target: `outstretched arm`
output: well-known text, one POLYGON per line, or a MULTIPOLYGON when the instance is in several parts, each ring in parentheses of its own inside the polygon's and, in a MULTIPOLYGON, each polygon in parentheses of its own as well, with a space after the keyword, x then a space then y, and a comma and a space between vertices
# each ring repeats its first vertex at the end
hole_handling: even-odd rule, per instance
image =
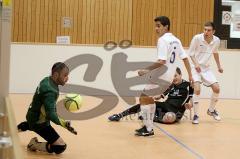
POLYGON ((58 125, 60 125, 68 130, 72 133, 77 134, 77 132, 73 129, 75 128, 72 128, 69 121, 66 121, 58 116, 56 110, 56 105, 55 96, 53 92, 49 92, 45 94, 44 100, 43 102, 46 114, 46 118, 47 118, 53 122, 58 125))
POLYGON ((159 60, 157 61, 148 67, 144 69, 138 71, 139 76, 141 76, 155 69, 160 67, 166 63, 166 61, 164 60, 159 60))
POLYGON ((168 49, 166 41, 162 40, 164 39, 159 38, 157 46, 158 58, 158 60, 153 64, 146 68, 139 71, 138 72, 139 76, 141 76, 157 68, 161 67, 166 64, 168 49))

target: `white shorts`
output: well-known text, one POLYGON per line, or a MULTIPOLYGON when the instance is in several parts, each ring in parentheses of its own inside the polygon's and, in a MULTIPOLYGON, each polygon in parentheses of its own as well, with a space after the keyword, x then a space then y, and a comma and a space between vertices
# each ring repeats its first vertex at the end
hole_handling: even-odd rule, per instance
POLYGON ((204 84, 204 85, 209 87, 210 86, 213 84, 218 82, 215 76, 210 69, 207 69, 203 70, 199 73, 198 74, 195 68, 192 68, 192 74, 194 82, 199 82, 204 84))
POLYGON ((146 75, 145 74, 146 79, 148 82, 145 86, 142 92, 144 94, 148 96, 154 96, 162 94, 168 89, 172 82, 173 77, 175 75, 169 75, 172 76, 172 77, 166 78, 166 74, 163 74, 165 68, 162 67, 162 68, 157 69, 152 71, 146 75))

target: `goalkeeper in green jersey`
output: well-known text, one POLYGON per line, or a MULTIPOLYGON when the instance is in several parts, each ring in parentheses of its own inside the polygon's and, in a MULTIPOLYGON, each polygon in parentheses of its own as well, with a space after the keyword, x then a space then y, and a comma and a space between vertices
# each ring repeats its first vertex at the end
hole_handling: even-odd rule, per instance
POLYGON ((66 143, 63 140, 50 124, 50 121, 65 128, 74 134, 78 134, 71 126, 70 121, 66 121, 58 116, 56 110, 56 104, 59 94, 59 90, 58 86, 61 85, 63 86, 67 82, 69 73, 69 69, 64 63, 58 62, 53 65, 51 72, 51 76, 44 78, 39 84, 33 97, 32 102, 29 107, 26 117, 26 121, 23 122, 18 125, 18 131, 24 131, 29 130, 35 132, 48 142, 38 142, 38 138, 32 138, 28 145, 28 150, 33 151, 42 151, 50 153, 54 153, 59 154, 65 151, 66 147, 66 143))

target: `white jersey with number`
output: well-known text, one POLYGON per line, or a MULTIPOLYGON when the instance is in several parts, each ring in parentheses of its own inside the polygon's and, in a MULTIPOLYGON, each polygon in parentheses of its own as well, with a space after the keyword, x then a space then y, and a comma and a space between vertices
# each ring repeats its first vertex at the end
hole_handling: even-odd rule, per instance
POLYGON ((176 71, 177 64, 176 61, 177 57, 181 57, 179 58, 182 59, 187 58, 187 55, 184 50, 180 40, 177 38, 171 33, 166 33, 158 39, 157 47, 158 59, 162 60, 166 60, 166 64, 164 65, 167 67, 167 71, 159 78, 166 80, 170 82, 172 82, 174 75, 176 71))
POLYGON ((220 40, 218 37, 214 36, 213 35, 213 39, 209 44, 205 41, 204 36, 204 34, 202 33, 203 34, 198 34, 194 36, 191 42, 188 52, 189 52, 189 56, 194 56, 199 64, 201 69, 207 69, 209 66, 210 59, 213 54, 214 53, 218 53, 218 49, 220 45, 220 40))

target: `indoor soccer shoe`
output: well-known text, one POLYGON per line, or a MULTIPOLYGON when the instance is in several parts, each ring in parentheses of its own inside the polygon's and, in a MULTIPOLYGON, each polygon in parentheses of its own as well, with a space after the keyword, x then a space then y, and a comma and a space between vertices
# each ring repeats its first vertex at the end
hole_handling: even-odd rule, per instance
POLYGON ((35 146, 34 145, 39 142, 38 141, 37 137, 33 137, 35 138, 32 138, 27 146, 27 149, 30 151, 36 151, 37 150, 35 146))
POLYGON ((161 122, 161 118, 160 120, 159 116, 155 115, 153 119, 153 122, 161 122))
POLYGON ((136 130, 136 131, 135 135, 138 136, 150 136, 154 135, 154 133, 153 129, 150 131, 147 130, 146 126, 144 126, 140 129, 136 130))
POLYGON ((26 131, 31 129, 29 129, 29 125, 26 121, 24 122, 23 122, 19 124, 18 123, 17 129, 18 127, 18 132, 21 132, 26 131))
POLYGON ((142 122, 143 118, 140 114, 140 116, 138 116, 138 120, 141 120, 142 122))
POLYGON ((195 124, 199 124, 199 117, 196 115, 194 115, 192 123, 195 124))
POLYGON ((111 121, 119 121, 121 119, 120 115, 116 114, 113 115, 107 118, 111 121))
POLYGON ((146 129, 146 126, 141 127, 143 128, 137 129, 134 131, 137 132, 137 133, 143 131, 143 129, 146 129))
POLYGON ((213 117, 215 120, 220 121, 221 119, 217 111, 215 109, 212 113, 208 108, 207 114, 213 117))

